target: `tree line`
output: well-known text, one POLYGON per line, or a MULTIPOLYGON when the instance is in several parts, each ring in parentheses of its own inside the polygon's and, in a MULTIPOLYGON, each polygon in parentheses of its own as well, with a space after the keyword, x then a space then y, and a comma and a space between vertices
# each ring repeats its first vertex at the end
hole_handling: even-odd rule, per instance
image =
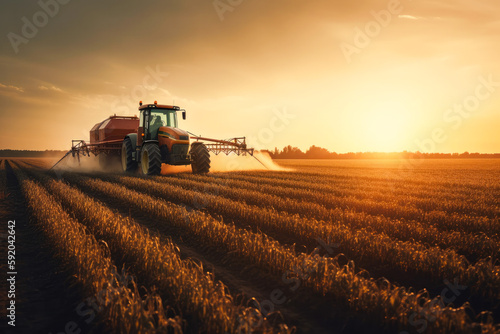
POLYGON ((289 145, 280 150, 276 147, 273 151, 267 150, 265 151, 274 159, 419 159, 426 158, 437 159, 458 158, 462 159, 467 158, 500 158, 500 153, 489 154, 481 153, 471 153, 467 152, 461 153, 434 153, 410 152, 406 151, 400 152, 353 152, 343 153, 331 152, 324 148, 312 145, 309 149, 304 152, 298 148, 289 145))
POLYGON ((43 151, 31 150, 19 150, 3 149, 1 150, 0 151, 0 157, 59 157, 65 154, 68 151, 54 150, 47 150, 43 151))

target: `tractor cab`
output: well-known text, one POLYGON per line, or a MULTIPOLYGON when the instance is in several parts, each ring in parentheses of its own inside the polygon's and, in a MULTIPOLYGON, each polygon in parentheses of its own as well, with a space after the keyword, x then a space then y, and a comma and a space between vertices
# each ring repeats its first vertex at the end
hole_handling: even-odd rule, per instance
MULTIPOLYGON (((161 162, 173 165, 187 165, 191 163, 191 158, 189 152, 189 133, 178 128, 177 112, 181 110, 178 106, 158 105, 155 100, 155 104, 140 105, 140 120, 138 129, 136 150, 139 162, 142 160, 143 147, 150 142, 156 144, 159 148, 161 156, 160 158, 161 162)), ((187 114, 182 110, 183 120, 187 114)))
MULTIPOLYGON (((138 136, 142 141, 157 140, 159 136, 161 127, 178 128, 177 113, 180 109, 178 106, 160 105, 156 104, 145 105, 141 105, 139 109, 140 111, 140 119, 138 136)), ((183 109, 182 114, 184 120, 186 114, 183 109)))

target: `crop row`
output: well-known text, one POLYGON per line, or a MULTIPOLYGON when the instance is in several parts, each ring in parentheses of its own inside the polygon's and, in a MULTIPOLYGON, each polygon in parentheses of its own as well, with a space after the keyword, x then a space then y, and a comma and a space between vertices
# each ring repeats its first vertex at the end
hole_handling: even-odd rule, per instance
POLYGON ((238 173, 215 173, 210 175, 216 177, 222 177, 251 180, 256 178, 261 179, 284 181, 294 181, 296 185, 301 187, 310 188, 326 186, 334 186, 335 190, 339 191, 339 195, 343 195, 345 190, 346 192, 354 190, 365 193, 380 193, 390 195, 406 196, 409 195, 418 198, 425 198, 432 197, 442 199, 463 199, 467 200, 473 190, 476 195, 487 197, 492 189, 486 188, 479 191, 465 187, 459 187, 451 188, 445 185, 432 184, 432 186, 427 186, 411 183, 411 180, 401 180, 388 178, 372 179, 367 180, 364 176, 331 175, 326 172, 312 175, 306 172, 268 172, 264 173, 255 171, 242 171, 238 173))
POLYGON ((16 161, 23 164, 27 167, 29 168, 34 167, 43 169, 47 169, 51 167, 53 165, 53 161, 52 159, 42 158, 23 158, 25 159, 18 160, 16 161))
MULTIPOLYGON (((462 179, 463 183, 451 183, 447 181, 450 176, 450 172, 440 175, 439 179, 433 180, 426 177, 421 181, 416 181, 417 175, 406 176, 397 172, 389 173, 377 170, 373 171, 364 168, 361 172, 355 173, 355 169, 349 169, 342 173, 340 169, 327 169, 317 173, 312 173, 302 170, 295 172, 278 172, 272 171, 264 173, 255 171, 242 171, 236 174, 218 173, 212 175, 219 175, 243 178, 250 177, 266 178, 280 181, 293 180, 309 183, 309 187, 317 185, 328 184, 332 184, 341 189, 351 189, 355 188, 363 191, 380 190, 385 190, 388 194, 395 193, 399 195, 412 194, 410 195, 419 196, 424 193, 430 193, 431 197, 448 198, 458 196, 465 197, 473 193, 477 195, 499 194, 500 189, 497 182, 490 182, 464 183, 468 178, 462 179), (373 172, 376 177, 365 176, 373 172)), ((481 178, 485 177, 481 173, 481 178)))
MULTIPOLYGON (((114 213, 110 209, 85 195, 76 189, 62 182, 49 179, 39 174, 35 174, 38 178, 42 179, 45 187, 65 206, 71 209, 74 215, 82 220, 96 236, 105 240, 112 254, 121 259, 133 269, 135 273, 150 285, 156 285, 161 296, 165 296, 175 305, 179 307, 185 316, 190 315, 201 331, 216 332, 220 333, 237 331, 238 327, 242 326, 254 316, 257 311, 253 309, 234 305, 231 295, 227 294, 225 286, 219 282, 215 282, 212 275, 205 274, 202 269, 194 262, 190 260, 182 260, 179 255, 177 247, 169 240, 160 240, 159 236, 154 235, 131 219, 114 213)), ((261 330, 265 332, 269 331, 266 321, 261 323, 261 330)), ((285 326, 282 331, 287 331, 285 326)))
MULTIPOLYGON (((459 232, 443 232, 433 226, 426 225, 415 221, 411 222, 395 219, 390 219, 383 216, 374 216, 361 212, 353 212, 349 210, 333 209, 328 209, 321 205, 307 200, 299 200, 273 194, 275 189, 259 189, 259 185, 255 185, 244 181, 229 181, 227 185, 223 182, 211 182, 213 178, 202 176, 198 176, 191 178, 172 178, 159 177, 154 180, 165 184, 178 186, 188 190, 192 190, 220 196, 240 202, 261 207, 271 207, 278 211, 301 215, 305 219, 314 218, 333 224, 342 224, 354 230, 366 229, 380 233, 402 240, 413 240, 426 243, 444 248, 451 248, 473 260, 490 256, 497 258, 500 251, 498 240, 490 239, 486 234, 475 235, 459 232)), ((282 192, 286 192, 286 189, 277 189, 282 192)))
MULTIPOLYGON (((435 226, 440 229, 461 231, 469 233, 479 233, 481 232, 500 236, 500 224, 498 224, 498 218, 492 219, 485 217, 470 216, 466 215, 435 210, 429 211, 425 211, 412 206, 401 206, 394 202, 381 202, 370 199, 360 199, 353 197, 339 197, 335 196, 335 189, 320 191, 314 189, 314 184, 307 188, 300 188, 294 185, 296 181, 290 180, 283 181, 263 180, 255 178, 251 183, 248 178, 238 181, 226 180, 214 181, 224 184, 244 189, 256 190, 281 197, 294 199, 301 201, 313 202, 332 209, 339 208, 350 211, 361 212, 372 215, 383 215, 386 217, 396 219, 404 219, 408 221, 416 221, 435 226), (249 185, 253 182, 253 186, 249 185)), ((213 182, 213 177, 205 177, 205 180, 213 182)), ((184 176, 182 178, 191 178, 191 176, 184 176)))
MULTIPOLYGON (((429 325, 436 332, 467 332, 474 328, 486 332, 495 332, 491 324, 471 323, 467 313, 466 307, 456 308, 445 306, 437 299, 432 300, 423 292, 417 294, 400 287, 395 287, 390 284, 380 284, 372 279, 365 278, 363 274, 357 274, 352 262, 345 266, 340 266, 336 259, 315 254, 298 254, 292 249, 284 246, 263 234, 250 232, 221 222, 198 211, 189 211, 183 207, 136 191, 117 184, 104 181, 79 177, 68 177, 71 181, 92 192, 120 202, 121 205, 137 210, 150 217, 154 227, 160 230, 169 231, 174 227, 178 229, 182 235, 194 235, 201 246, 209 246, 245 263, 249 263, 272 273, 277 279, 282 277, 303 283, 304 288, 337 301, 341 305, 345 305, 351 309, 379 322, 390 328, 405 328, 410 326, 410 319, 415 320, 439 314, 435 322, 429 325)), ((154 187, 154 182, 146 181, 149 188, 154 187)))
POLYGON ((414 202, 422 209, 445 210, 452 212, 465 212, 469 214, 471 209, 478 215, 490 215, 496 212, 492 209, 498 205, 497 196, 500 192, 488 187, 470 188, 470 187, 434 185, 430 188, 405 182, 398 182, 394 183, 389 180, 382 180, 378 182, 371 182, 365 181, 361 178, 329 181, 320 177, 312 178, 305 175, 297 175, 291 176, 287 173, 283 173, 279 176, 272 177, 266 173, 251 175, 243 173, 234 177, 249 181, 270 184, 276 184, 320 191, 324 191, 339 196, 356 196, 361 199, 366 198, 381 200, 389 200, 396 198, 402 202, 414 202), (478 209, 469 205, 473 203, 478 203, 482 206, 478 209), (465 203, 466 208, 462 207, 465 203))
POLYGON ((39 229, 41 230, 65 268, 73 274, 86 292, 101 310, 100 315, 109 326, 116 332, 135 332, 148 333, 165 332, 169 329, 176 333, 182 333, 182 320, 178 316, 174 319, 166 317, 161 298, 156 295, 150 295, 142 301, 135 282, 125 273, 119 274, 110 259, 93 236, 87 233, 85 227, 70 217, 54 199, 38 184, 25 178, 22 174, 18 172, 18 177, 21 181, 26 200, 39 229))
MULTIPOLYGON (((237 180, 242 180, 258 184, 274 185, 288 188, 301 189, 329 194, 336 197, 351 197, 360 200, 369 200, 379 202, 386 202, 406 207, 410 206, 419 209, 429 211, 433 210, 464 214, 491 217, 499 216, 500 211, 497 198, 489 189, 484 192, 469 190, 463 193, 458 193, 456 188, 449 193, 444 193, 442 188, 438 186, 433 187, 431 191, 417 187, 396 187, 390 184, 385 185, 365 183, 358 184, 352 180, 329 182, 318 180, 312 180, 304 177, 300 179, 296 177, 282 178, 289 174, 281 173, 282 180, 275 177, 270 178, 265 172, 254 176, 245 174, 232 176, 237 180)), ((184 174, 184 177, 189 177, 189 174, 184 174)))
POLYGON ((452 250, 444 250, 438 247, 428 246, 409 241, 401 241, 393 240, 385 234, 374 233, 363 229, 354 231, 344 226, 287 214, 260 206, 250 205, 214 195, 194 191, 171 185, 167 186, 163 183, 131 177, 119 177, 119 181, 131 188, 177 203, 184 203, 203 208, 240 224, 253 226, 272 235, 289 235, 294 241, 306 244, 315 244, 318 238, 340 244, 339 251, 345 252, 348 256, 357 260, 361 265, 378 263, 383 264, 388 264, 403 271, 412 271, 420 274, 424 277, 436 279, 441 281, 448 277, 457 277, 475 291, 489 298, 498 298, 500 291, 500 269, 494 265, 491 260, 480 260, 473 266, 469 265, 467 260, 452 250))
POLYGON ((492 159, 488 161, 482 160, 471 160, 469 164, 461 164, 456 161, 449 160, 448 164, 440 166, 437 162, 430 162, 427 167, 419 168, 378 168, 373 164, 366 165, 362 168, 363 163, 354 161, 348 166, 341 166, 335 163, 324 167, 318 167, 316 162, 312 162, 316 166, 310 167, 300 166, 290 166, 298 170, 289 172, 291 175, 298 174, 312 178, 326 179, 341 178, 346 178, 359 179, 366 183, 379 182, 389 182, 394 184, 405 183, 416 186, 432 188, 437 186, 442 187, 465 189, 473 189, 478 190, 491 187, 497 190, 500 190, 498 183, 498 162, 492 159))

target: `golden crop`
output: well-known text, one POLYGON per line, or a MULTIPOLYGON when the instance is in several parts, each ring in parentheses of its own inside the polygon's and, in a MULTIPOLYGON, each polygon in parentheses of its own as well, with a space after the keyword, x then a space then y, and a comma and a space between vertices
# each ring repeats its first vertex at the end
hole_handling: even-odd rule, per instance
MULTIPOLYGON (((216 333, 261 332, 294 332, 287 316, 265 315, 255 308, 250 294, 242 297, 234 293, 212 272, 207 272, 202 260, 186 258, 181 249, 187 246, 199 252, 222 258, 221 262, 240 263, 248 272, 257 271, 272 282, 300 282, 296 300, 291 306, 338 308, 351 317, 389 332, 405 331, 419 332, 414 323, 426 322, 426 333, 498 333, 498 301, 500 297, 500 202, 500 167, 488 162, 475 166, 465 162, 453 173, 448 173, 449 162, 436 162, 432 167, 415 170, 399 170, 394 168, 368 167, 363 163, 341 162, 336 169, 323 162, 288 162, 299 171, 273 172, 247 171, 201 175, 184 174, 146 178, 122 174, 65 172, 59 181, 53 173, 44 172, 48 164, 35 158, 15 162, 24 170, 17 172, 31 213, 66 265, 74 271, 87 292, 91 295, 104 288, 110 288, 110 298, 124 298, 104 305, 109 308, 105 316, 112 328, 127 331, 179 331, 216 333), (443 301, 442 282, 458 282, 467 288, 457 305, 443 301), (117 278, 115 263, 135 275, 134 284, 126 286, 107 285, 110 275, 117 278), (141 298, 136 287, 138 283, 157 293, 141 298), (317 241, 334 247, 325 252, 317 241), (168 310, 172 310, 178 317, 167 317, 168 310), (141 321, 132 324, 132 314, 141 321), (114 288, 124 292, 117 297, 114 288)), ((4 162, 0 160, 0 179, 5 179, 4 162)))
POLYGON ((17 175, 21 182, 29 207, 38 226, 66 268, 74 273, 76 279, 83 287, 87 297, 93 297, 98 306, 103 309, 101 316, 105 319, 116 332, 131 332, 152 333, 170 330, 177 333, 182 332, 182 320, 178 317, 169 319, 165 315, 161 298, 154 294, 149 296, 144 300, 140 297, 135 280, 130 282, 125 279, 126 273, 119 274, 112 260, 106 254, 93 235, 87 233, 86 227, 70 217, 56 201, 38 184, 26 178, 19 170, 17 175))

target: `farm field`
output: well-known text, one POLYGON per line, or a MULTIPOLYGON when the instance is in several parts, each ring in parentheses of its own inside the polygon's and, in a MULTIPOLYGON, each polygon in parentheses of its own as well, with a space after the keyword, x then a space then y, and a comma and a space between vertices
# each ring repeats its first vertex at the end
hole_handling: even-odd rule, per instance
MULTIPOLYGON (((1 158, 0 163, 0 189, 3 221, 16 219, 16 261, 19 275, 17 320, 26 332, 62 332, 68 326, 85 331, 199 333, 500 333, 500 161, 495 159, 431 160, 408 162, 396 160, 278 160, 281 170, 248 170, 194 175, 188 172, 151 177, 144 177, 116 172, 69 170, 48 171, 53 161, 49 159, 1 158)), ((1 235, 8 235, 7 224, 2 224, 1 235)))

